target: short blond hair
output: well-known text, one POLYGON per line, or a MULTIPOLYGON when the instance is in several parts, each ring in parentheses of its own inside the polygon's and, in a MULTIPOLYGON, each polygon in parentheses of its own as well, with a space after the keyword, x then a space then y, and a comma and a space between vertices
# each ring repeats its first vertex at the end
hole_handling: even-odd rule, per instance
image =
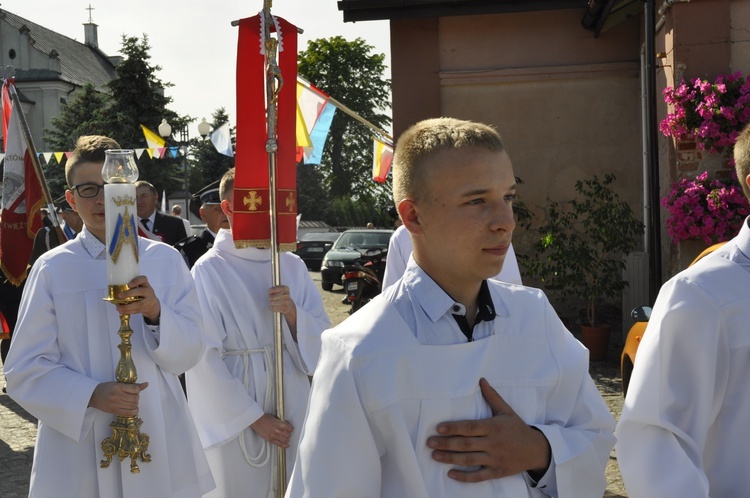
POLYGON ((106 157, 105 150, 120 149, 120 145, 113 139, 105 136, 95 135, 86 135, 78 138, 74 149, 67 161, 65 167, 65 178, 69 188, 73 186, 72 179, 73 174, 80 164, 88 162, 97 163, 104 163, 106 157))
POLYGON ((429 160, 441 151, 455 149, 483 148, 498 153, 504 151, 504 145, 500 136, 495 129, 488 125, 481 123, 444 117, 420 121, 412 126, 401 135, 396 145, 393 163, 393 197, 396 205, 406 197, 419 201, 427 198, 427 188, 430 171, 429 160))
POLYGON ((219 191, 220 197, 222 201, 227 199, 229 195, 233 190, 235 178, 235 167, 232 167, 223 175, 220 181, 219 191))

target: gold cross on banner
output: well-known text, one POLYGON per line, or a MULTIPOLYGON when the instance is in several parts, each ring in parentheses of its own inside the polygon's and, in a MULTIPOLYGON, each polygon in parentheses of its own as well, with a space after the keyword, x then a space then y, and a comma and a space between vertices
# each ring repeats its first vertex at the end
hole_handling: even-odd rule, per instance
POLYGON ((289 209, 289 212, 293 212, 295 203, 293 194, 290 192, 286 200, 285 201, 286 205, 289 209))
POLYGON ((244 198, 243 202, 245 206, 249 206, 249 211, 253 211, 257 210, 258 206, 262 204, 262 197, 257 195, 257 191, 250 191, 249 195, 244 198))

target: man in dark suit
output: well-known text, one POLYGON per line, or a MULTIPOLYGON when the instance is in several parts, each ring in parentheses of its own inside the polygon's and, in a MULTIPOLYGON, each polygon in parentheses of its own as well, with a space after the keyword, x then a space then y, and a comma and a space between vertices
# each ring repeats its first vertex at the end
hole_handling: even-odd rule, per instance
POLYGON ((187 237, 186 230, 181 218, 166 214, 161 213, 156 210, 159 198, 156 188, 150 183, 143 180, 135 182, 136 190, 137 213, 141 223, 146 230, 169 245, 173 245, 177 242, 187 237))
POLYGON ((219 180, 208 185, 195 194, 192 198, 201 203, 199 211, 199 216, 206 224, 206 228, 198 235, 190 236, 178 242, 174 247, 180 251, 190 268, 193 266, 196 261, 212 247, 217 232, 222 228, 229 229, 228 219, 221 208, 219 192, 219 180))

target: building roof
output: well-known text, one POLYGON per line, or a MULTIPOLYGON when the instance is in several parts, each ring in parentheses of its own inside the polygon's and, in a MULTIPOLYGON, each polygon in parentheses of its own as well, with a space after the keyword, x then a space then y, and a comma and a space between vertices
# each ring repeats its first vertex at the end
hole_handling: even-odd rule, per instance
POLYGON ((356 21, 424 17, 441 17, 445 16, 519 12, 576 8, 585 8, 589 0, 436 0, 338 0, 338 9, 344 12, 344 21, 356 21))
POLYGON ((13 27, 20 30, 25 28, 34 48, 49 56, 59 60, 61 70, 59 74, 55 71, 37 69, 27 70, 16 70, 16 82, 62 80, 80 87, 89 82, 99 89, 116 78, 115 67, 106 54, 97 48, 85 44, 55 32, 3 9, 0 9, 0 17, 13 27))
POLYGON ((583 27, 595 32, 597 36, 602 32, 618 25, 633 16, 642 14, 644 8, 642 0, 338 0, 338 9, 344 13, 344 22, 373 20, 455 16, 525 12, 566 9, 581 9, 584 15, 582 22, 583 27))

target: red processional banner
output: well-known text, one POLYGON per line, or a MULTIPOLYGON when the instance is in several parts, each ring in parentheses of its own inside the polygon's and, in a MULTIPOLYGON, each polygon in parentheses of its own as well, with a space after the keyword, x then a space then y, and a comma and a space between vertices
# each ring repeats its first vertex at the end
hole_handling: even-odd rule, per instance
POLYGON ((4 175, 2 193, 2 210, 0 214, 0 267, 9 281, 15 285, 19 285, 26 279, 28 262, 31 255, 35 233, 43 227, 40 210, 44 203, 40 181, 36 174, 32 161, 31 153, 23 135, 21 120, 23 109, 12 106, 9 94, 11 81, 6 81, 2 90, 4 140, 5 138, 4 175))
MULTIPOLYGON (((266 151, 267 132, 266 59, 263 42, 262 17, 258 15, 239 20, 239 32, 237 74, 237 118, 234 197, 234 213, 232 229, 235 246, 271 248, 269 155, 266 151)), ((278 95, 277 110, 276 195, 276 220, 278 249, 283 252, 296 250, 297 225, 296 162, 296 91, 297 61, 297 28, 282 18, 274 17, 275 23, 270 26, 270 32, 277 32, 280 43, 278 51, 278 67, 283 83, 278 95)))

